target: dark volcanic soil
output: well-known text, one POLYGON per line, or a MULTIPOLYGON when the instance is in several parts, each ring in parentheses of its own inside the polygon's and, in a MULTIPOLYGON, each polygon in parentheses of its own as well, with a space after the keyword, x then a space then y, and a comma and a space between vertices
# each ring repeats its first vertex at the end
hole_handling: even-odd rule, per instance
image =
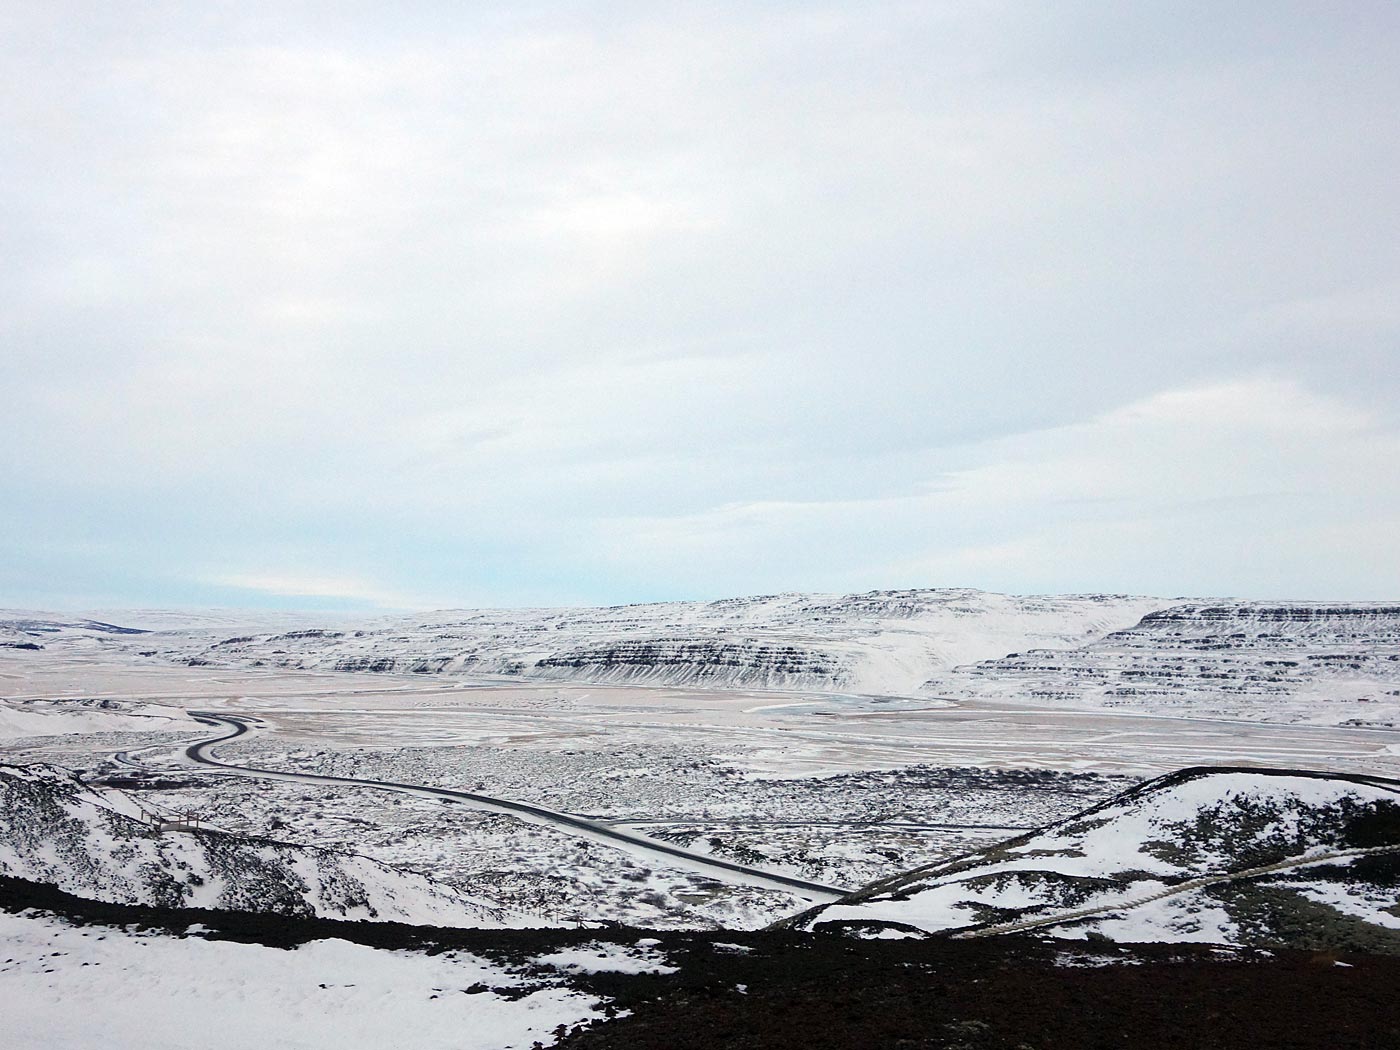
POLYGON ((1098 1050, 1218 1050, 1400 1048, 1400 958, 1368 956, 1337 957, 1331 954, 1235 952, 1200 947, 1140 946, 1102 950, 1084 943, 1024 940, 857 942, 819 936, 805 941, 757 943, 752 955, 731 956, 713 970, 692 959, 662 997, 633 1006, 634 1013, 564 1037, 558 1045, 569 1050, 689 1050, 795 1048, 802 1050, 1098 1050))
MULTIPOLYGON (((570 976, 569 982, 606 1000, 622 1015, 557 1037, 564 1050, 1066 1050, 1400 1050, 1400 957, 1218 949, 1205 946, 1123 946, 1033 938, 858 940, 843 936, 782 931, 682 933, 629 929, 516 931, 454 930, 186 909, 164 909, 95 903, 32 883, 0 877, 0 909, 38 908, 77 923, 139 927, 183 937, 196 922, 207 930, 201 936, 289 947, 317 938, 336 937, 384 948, 436 952, 461 947, 530 974, 532 957, 565 947, 600 941, 634 945, 640 937, 651 937, 679 972, 668 974, 570 976)), ((557 971, 538 971, 541 986, 559 981, 557 971)))

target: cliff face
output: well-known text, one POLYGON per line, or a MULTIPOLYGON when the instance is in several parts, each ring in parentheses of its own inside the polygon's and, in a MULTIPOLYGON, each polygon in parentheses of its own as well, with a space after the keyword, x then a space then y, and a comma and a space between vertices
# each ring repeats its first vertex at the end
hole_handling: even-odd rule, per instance
POLYGON ((156 831, 149 813, 123 792, 91 787, 57 766, 0 766, 0 874, 46 884, 93 900, 167 907, 192 907, 274 913, 304 917, 369 919, 449 926, 486 927, 538 925, 458 894, 427 879, 358 856, 264 839, 246 838, 211 830, 156 831))
POLYGON ((584 646, 538 659, 530 673, 538 677, 581 678, 592 681, 653 682, 694 685, 716 680, 772 688, 798 688, 814 680, 834 689, 848 686, 854 678, 850 659, 837 653, 798 646, 717 640, 659 639, 652 641, 622 641, 584 646))
POLYGON ((1062 650, 1033 649, 935 675, 926 685, 927 690, 956 697, 1018 697, 1175 712, 1389 727, 1400 721, 1400 606, 1377 603, 1223 603, 1181 605, 1148 613, 1136 624, 1084 645, 1062 650))
POLYGON ((1255 603, 1238 603, 1221 605, 1181 605, 1148 614, 1141 622, 1141 627, 1150 628, 1163 624, 1256 623, 1320 624, 1330 635, 1346 630, 1347 624, 1363 630, 1374 624, 1393 624, 1400 621, 1400 606, 1376 603, 1270 605, 1255 603))

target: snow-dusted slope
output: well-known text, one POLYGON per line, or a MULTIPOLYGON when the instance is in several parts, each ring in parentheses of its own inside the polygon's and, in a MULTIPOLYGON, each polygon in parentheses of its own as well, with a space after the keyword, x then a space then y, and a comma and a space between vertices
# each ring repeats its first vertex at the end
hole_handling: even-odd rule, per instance
POLYGON ((211 830, 157 832, 151 815, 124 792, 85 785, 67 771, 47 765, 0 766, 0 874, 52 885, 75 895, 108 902, 266 912, 328 918, 369 919, 460 927, 522 927, 548 925, 465 897, 416 874, 404 872, 355 855, 261 839, 250 839, 211 830))
POLYGON ((924 688, 937 695, 1035 700, 1187 714, 1384 727, 1400 726, 1400 605, 1376 603, 1233 603, 1179 605, 1147 613, 1137 625, 1073 648, 1035 648, 934 675, 924 688))
POLYGON ((1105 595, 1020 597, 965 590, 904 590, 840 596, 788 594, 707 602, 677 602, 590 609, 448 611, 362 625, 357 629, 334 625, 216 634, 207 629, 163 632, 143 637, 137 649, 199 665, 252 665, 324 670, 507 675, 554 680, 893 693, 911 692, 937 670, 1034 646, 1076 646, 1137 622, 1143 614, 1167 604, 1158 599, 1105 595))
POLYGON ((104 639, 120 638, 141 635, 143 631, 89 618, 10 610, 0 610, 0 653, 9 650, 17 653, 42 651, 55 642, 71 647, 77 645, 98 645, 104 639))
POLYGON ((1046 829, 961 858, 878 882, 832 905, 805 913, 796 924, 809 928, 830 925, 868 931, 890 927, 931 931, 1008 932, 1023 929, 1073 936, 1093 932, 1121 940, 1199 940, 1228 943, 1264 943, 1316 935, 1329 924, 1351 938, 1400 936, 1400 782, 1277 771, 1192 769, 1162 777, 1046 829))

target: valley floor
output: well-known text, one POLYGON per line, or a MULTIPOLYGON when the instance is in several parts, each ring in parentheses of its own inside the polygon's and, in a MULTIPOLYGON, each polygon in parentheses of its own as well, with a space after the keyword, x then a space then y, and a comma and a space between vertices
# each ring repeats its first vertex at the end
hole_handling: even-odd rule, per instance
MULTIPOLYGON (((11 764, 47 762, 78 771, 95 791, 106 783, 152 814, 192 814, 213 830, 326 847, 420 873, 552 929, 455 929, 96 903, 38 884, 0 878, 0 980, 7 1048, 255 1046, 488 1050, 703 1048, 1058 1050, 1071 1048, 1395 1050, 1400 1044, 1400 957, 1175 944, 1123 945, 1016 935, 961 941, 892 926, 847 936, 767 927, 827 898, 688 859, 685 852, 828 887, 857 886, 963 855, 1084 811, 1155 774, 1197 764, 1301 768, 1400 777, 1400 729, 1202 718, 983 698, 902 697, 463 680, 433 676, 186 667, 91 647, 70 652, 0 652, 0 758, 11 764), (529 813, 405 791, 385 783, 454 789, 575 816, 681 848, 668 856, 529 813), (186 748, 229 729, 190 711, 240 716, 253 730, 206 749, 219 762, 304 777, 297 781, 193 764, 186 748)), ((1287 943, 1386 950, 1324 929, 1287 943)), ((1390 867, 1370 887, 1394 885, 1390 867)))
POLYGON ((1155 773, 1199 763, 1255 764, 1400 775, 1400 731, 1165 717, 994 701, 504 682, 470 684, 444 677, 181 667, 90 649, 69 654, 0 653, 0 695, 23 704, 29 721, 3 748, 6 762, 46 761, 114 779, 155 809, 196 812, 214 827, 352 851, 415 870, 551 922, 604 919, 657 928, 755 928, 804 908, 811 898, 626 850, 515 815, 363 788, 277 782, 227 775, 188 765, 182 747, 212 732, 186 716, 188 709, 239 713, 259 719, 260 731, 213 749, 224 762, 281 770, 468 790, 602 820, 689 850, 825 885, 853 886, 964 852, 1064 817, 1155 773), (55 720, 55 734, 34 735, 48 717, 55 720), (147 772, 113 761, 122 752, 147 772))

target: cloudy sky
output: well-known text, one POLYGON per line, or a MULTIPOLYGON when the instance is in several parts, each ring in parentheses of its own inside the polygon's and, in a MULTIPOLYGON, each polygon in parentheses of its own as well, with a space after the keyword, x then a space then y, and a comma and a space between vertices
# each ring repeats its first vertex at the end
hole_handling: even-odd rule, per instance
POLYGON ((1387 2, 725 3, 83 3, 20 0, 0 6, 0 403, 0 606, 218 605, 362 608, 615 602, 767 592, 917 586, 1322 598, 1400 597, 1400 81, 1394 65, 1400 6, 1387 2))

